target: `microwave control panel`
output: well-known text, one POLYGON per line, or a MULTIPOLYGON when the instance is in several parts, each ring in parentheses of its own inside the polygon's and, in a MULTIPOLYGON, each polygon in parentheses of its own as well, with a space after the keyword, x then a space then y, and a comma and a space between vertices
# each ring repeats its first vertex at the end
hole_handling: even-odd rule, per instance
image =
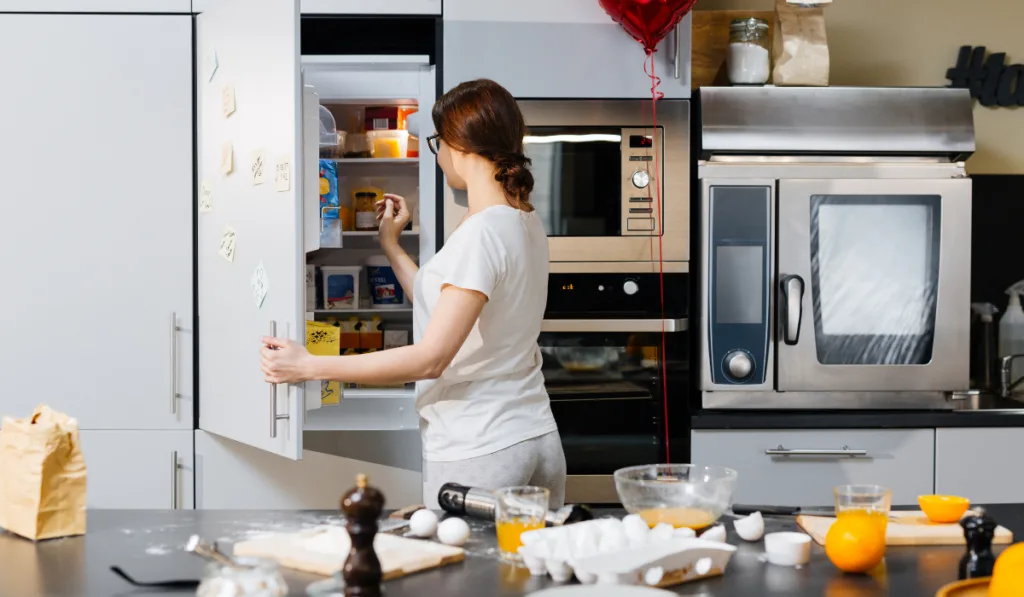
POLYGON ((711 384, 718 387, 739 386, 760 389, 768 380, 770 360, 772 253, 772 187, 723 184, 713 184, 707 188, 706 245, 707 252, 703 303, 705 311, 705 349, 711 384))
POLYGON ((621 179, 622 217, 622 236, 653 236, 661 234, 661 214, 663 210, 664 196, 663 173, 665 168, 661 128, 654 129, 650 128, 623 128, 621 136, 622 175, 621 179), (657 199, 659 189, 662 194, 660 205, 657 199), (657 146, 657 162, 654 160, 657 146))

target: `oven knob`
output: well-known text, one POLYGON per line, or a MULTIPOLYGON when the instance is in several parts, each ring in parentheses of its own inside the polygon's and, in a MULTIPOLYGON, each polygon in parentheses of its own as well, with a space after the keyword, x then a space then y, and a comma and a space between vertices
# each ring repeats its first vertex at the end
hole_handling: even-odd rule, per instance
POLYGON ((641 189, 645 188, 649 185, 650 181, 649 173, 645 170, 636 170, 632 176, 632 184, 636 187, 641 189))
POLYGON ((623 285, 623 290, 626 294, 631 296, 636 294, 639 289, 637 282, 630 280, 626 280, 623 285))
POLYGON ((749 355, 740 351, 733 351, 727 355, 725 361, 727 370, 732 377, 738 380, 746 379, 752 373, 753 367, 753 363, 749 355))

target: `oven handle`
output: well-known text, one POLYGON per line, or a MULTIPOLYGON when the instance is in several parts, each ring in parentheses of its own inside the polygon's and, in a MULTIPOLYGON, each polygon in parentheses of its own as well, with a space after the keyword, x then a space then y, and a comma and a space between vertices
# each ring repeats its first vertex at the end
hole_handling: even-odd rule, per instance
POLYGON ((656 332, 683 332, 688 330, 688 318, 679 319, 543 319, 541 332, 600 332, 613 333, 620 332, 633 333, 656 332))

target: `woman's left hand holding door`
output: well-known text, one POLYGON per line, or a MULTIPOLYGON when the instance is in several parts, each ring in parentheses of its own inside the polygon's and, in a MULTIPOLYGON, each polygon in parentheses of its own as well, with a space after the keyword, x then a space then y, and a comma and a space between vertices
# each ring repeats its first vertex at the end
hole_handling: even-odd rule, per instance
POLYGON ((304 382, 311 379, 311 363, 312 357, 304 346, 292 340, 281 338, 263 337, 261 341, 265 345, 261 350, 261 368, 264 374, 266 382, 275 384, 304 382))

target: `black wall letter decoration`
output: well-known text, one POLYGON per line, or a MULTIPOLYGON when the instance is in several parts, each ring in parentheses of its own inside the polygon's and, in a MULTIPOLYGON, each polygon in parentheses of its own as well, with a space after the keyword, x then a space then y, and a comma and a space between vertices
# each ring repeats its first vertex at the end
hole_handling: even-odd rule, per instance
POLYGON ((974 47, 962 46, 959 50, 956 65, 947 70, 947 78, 950 82, 950 87, 969 89, 972 98, 978 99, 980 104, 987 107, 1005 107, 1024 106, 1024 65, 1016 64, 1006 65, 1006 53, 992 53, 986 58, 987 47, 983 46, 974 47))

